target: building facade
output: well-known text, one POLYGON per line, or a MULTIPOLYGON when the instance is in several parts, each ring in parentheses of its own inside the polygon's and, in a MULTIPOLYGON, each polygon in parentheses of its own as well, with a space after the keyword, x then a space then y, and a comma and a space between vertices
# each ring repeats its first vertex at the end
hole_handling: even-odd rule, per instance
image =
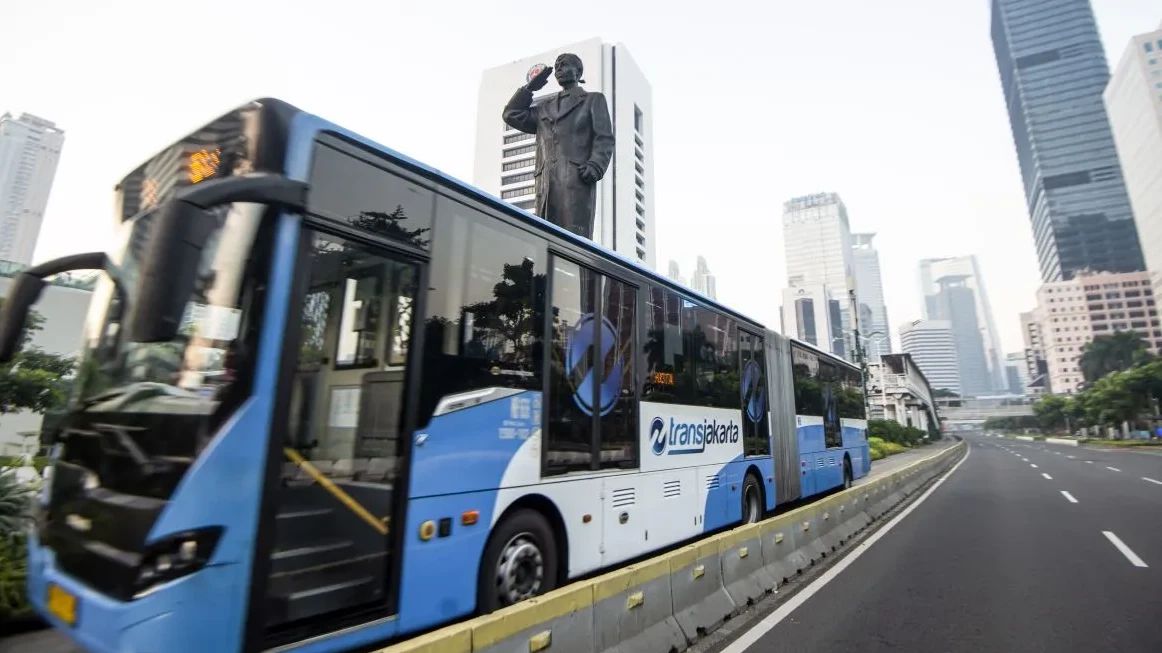
MULTIPOLYGON (((474 184, 523 209, 535 211, 534 179, 536 162, 536 137, 510 128, 501 118, 502 110, 517 88, 525 83, 528 70, 537 63, 552 64, 559 54, 569 52, 579 55, 584 65, 582 89, 603 93, 609 106, 615 140, 615 153, 605 176, 598 184, 593 240, 651 269, 655 269, 656 229, 653 198, 652 93, 650 85, 624 45, 603 43, 599 38, 590 40, 569 44, 484 71, 478 101, 474 171, 474 184)), ((548 84, 535 94, 534 99, 560 92, 559 86, 551 76, 548 84)))
POLYGON ((1006 353, 1005 360, 1005 365, 1007 389, 1008 393, 1014 395, 1025 395, 1029 393, 1027 387, 1029 383, 1028 369, 1026 362, 1026 351, 1006 353))
POLYGON ((686 279, 681 275, 679 263, 671 258, 668 263, 667 276, 670 279, 681 285, 686 286, 688 285, 686 279))
POLYGON ((51 122, 26 113, 17 118, 5 112, 0 118, 0 259, 26 265, 31 263, 64 140, 64 132, 51 122))
POLYGON ((1162 288, 1162 24, 1157 30, 1132 38, 1103 94, 1132 209, 1146 267, 1153 273, 1153 285, 1156 290, 1162 288))
POLYGON ((1000 348, 1000 338, 992 312, 988 291, 984 286, 984 276, 975 256, 932 258, 920 259, 920 290, 925 320, 951 320, 958 346, 970 353, 968 359, 962 352, 961 365, 969 365, 970 386, 974 388, 972 394, 984 394, 1005 388, 1004 354, 1000 348), (978 378, 977 355, 975 344, 978 340, 983 348, 984 363, 988 377, 987 385, 978 378), (974 313, 976 320, 969 320, 968 315, 974 313), (970 300, 972 306, 962 303, 970 300), (944 287, 950 288, 944 293, 944 287))
POLYGON ((1025 369, 1028 380, 1026 384, 1027 394, 1034 396, 1051 393, 1052 389, 1049 384, 1048 365, 1045 357, 1044 340, 1038 310, 1024 312, 1020 314, 1024 344, 1025 369))
POLYGON ((696 262, 696 266, 692 278, 692 288, 703 295, 712 299, 717 299, 716 288, 716 277, 710 271, 704 257, 698 256, 696 262))
POLYGON ((847 354, 840 311, 841 301, 832 298, 828 288, 823 284, 810 284, 784 289, 782 295, 783 300, 781 313, 782 333, 787 336, 810 344, 826 352, 842 357, 847 354))
MULTIPOLYGON (((988 363, 980 326, 982 321, 977 311, 976 293, 965 276, 947 275, 939 278, 937 293, 926 297, 927 314, 929 319, 946 321, 950 326, 956 347, 961 394, 972 397, 992 394, 1000 385, 994 377, 988 363)), ((997 364, 994 368, 1003 374, 1003 365, 997 364)))
POLYGON ((1032 343, 1035 348, 1034 357, 1044 359, 1049 391, 1056 394, 1073 394, 1085 383, 1078 363, 1084 347, 1095 338, 1121 331, 1135 332, 1140 335, 1151 353, 1162 351, 1162 330, 1148 272, 1125 273, 1081 273, 1072 280, 1045 284, 1037 291, 1037 308, 1023 316, 1026 321, 1027 347, 1032 343))
POLYGON ((880 355, 892 352, 888 315, 884 298, 882 277, 878 253, 873 244, 874 233, 852 233, 852 251, 854 274, 861 314, 860 319, 860 331, 867 360, 876 360, 880 355))
POLYGON ((901 326, 899 332, 903 352, 909 354, 915 363, 921 370, 934 390, 943 389, 962 395, 957 348, 950 322, 940 320, 917 320, 901 326))
POLYGON ((1110 74, 1089 0, 992 0, 991 35, 1022 177, 1042 278, 1046 282, 1066 281, 1082 270, 1121 272, 1143 270, 1143 262, 1129 202, 1102 97, 1110 74))
POLYGON ((851 353, 853 349, 850 345, 856 316, 850 310, 852 294, 856 292, 851 233, 846 208, 837 193, 820 193, 791 199, 784 204, 783 224, 788 286, 792 288, 824 285, 831 299, 839 303, 840 326, 843 337, 842 347, 845 352, 851 353))

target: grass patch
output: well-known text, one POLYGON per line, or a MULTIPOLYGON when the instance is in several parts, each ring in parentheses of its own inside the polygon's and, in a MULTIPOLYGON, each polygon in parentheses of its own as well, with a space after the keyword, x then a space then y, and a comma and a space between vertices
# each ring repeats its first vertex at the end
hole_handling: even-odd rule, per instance
POLYGON ((872 436, 867 439, 872 460, 879 460, 891 455, 894 455, 905 451, 909 448, 894 442, 890 442, 878 437, 872 436))
POLYGON ((1156 440, 1119 440, 1097 439, 1083 439, 1079 442, 1089 445, 1094 445, 1115 448, 1130 448, 1135 447, 1158 448, 1162 448, 1162 441, 1156 440))

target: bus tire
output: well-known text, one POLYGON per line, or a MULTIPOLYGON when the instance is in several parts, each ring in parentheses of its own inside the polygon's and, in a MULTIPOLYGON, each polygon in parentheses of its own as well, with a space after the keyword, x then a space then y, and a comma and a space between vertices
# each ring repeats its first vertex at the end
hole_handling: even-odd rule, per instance
POLYGON ((844 460, 844 469, 843 471, 844 475, 843 488, 848 489, 852 487, 853 483, 853 474, 851 461, 849 456, 845 455, 844 460))
POLYGON ((483 614, 556 589, 558 579, 557 548, 553 531, 548 521, 537 511, 522 508, 504 517, 491 534, 481 562, 477 602, 479 611, 483 614))
POLYGON ((747 473, 744 479, 741 496, 742 504, 742 522, 747 524, 751 523, 755 523, 761 520, 764 508, 763 504, 762 487, 754 474, 747 473))

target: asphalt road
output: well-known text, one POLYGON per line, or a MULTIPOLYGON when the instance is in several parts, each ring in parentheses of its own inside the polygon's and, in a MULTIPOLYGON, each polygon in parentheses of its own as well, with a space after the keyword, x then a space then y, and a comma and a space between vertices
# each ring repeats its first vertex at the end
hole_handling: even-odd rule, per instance
POLYGON ((911 511, 841 570, 846 560, 802 590, 805 600, 791 600, 717 649, 726 653, 746 651, 938 651, 976 653, 983 651, 1162 651, 1162 456, 1126 451, 1103 451, 977 436, 968 438, 971 452, 961 465, 911 511))

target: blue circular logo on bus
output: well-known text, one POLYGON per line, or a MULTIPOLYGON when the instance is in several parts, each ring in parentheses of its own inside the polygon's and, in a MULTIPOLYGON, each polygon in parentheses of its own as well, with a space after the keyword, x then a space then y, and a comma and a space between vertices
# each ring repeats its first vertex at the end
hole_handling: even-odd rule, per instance
POLYGON ((573 397, 574 403, 587 415, 593 415, 594 375, 595 364, 603 366, 604 376, 598 391, 598 413, 603 416, 613 408, 620 393, 624 362, 615 354, 611 365, 605 368, 605 361, 618 342, 618 335, 612 323, 604 317, 601 321, 601 351, 596 353, 596 362, 586 355, 592 348, 595 340, 597 324, 592 314, 585 314, 574 328, 567 344, 565 355, 565 371, 574 390, 573 397))
POLYGON ((747 417, 754 423, 760 422, 766 412, 766 392, 762 382, 762 370, 757 361, 751 360, 744 366, 741 388, 742 399, 747 417))
POLYGON ((655 455, 663 455, 666 446, 665 421, 660 417, 655 417, 650 424, 649 436, 652 443, 651 449, 655 455))

